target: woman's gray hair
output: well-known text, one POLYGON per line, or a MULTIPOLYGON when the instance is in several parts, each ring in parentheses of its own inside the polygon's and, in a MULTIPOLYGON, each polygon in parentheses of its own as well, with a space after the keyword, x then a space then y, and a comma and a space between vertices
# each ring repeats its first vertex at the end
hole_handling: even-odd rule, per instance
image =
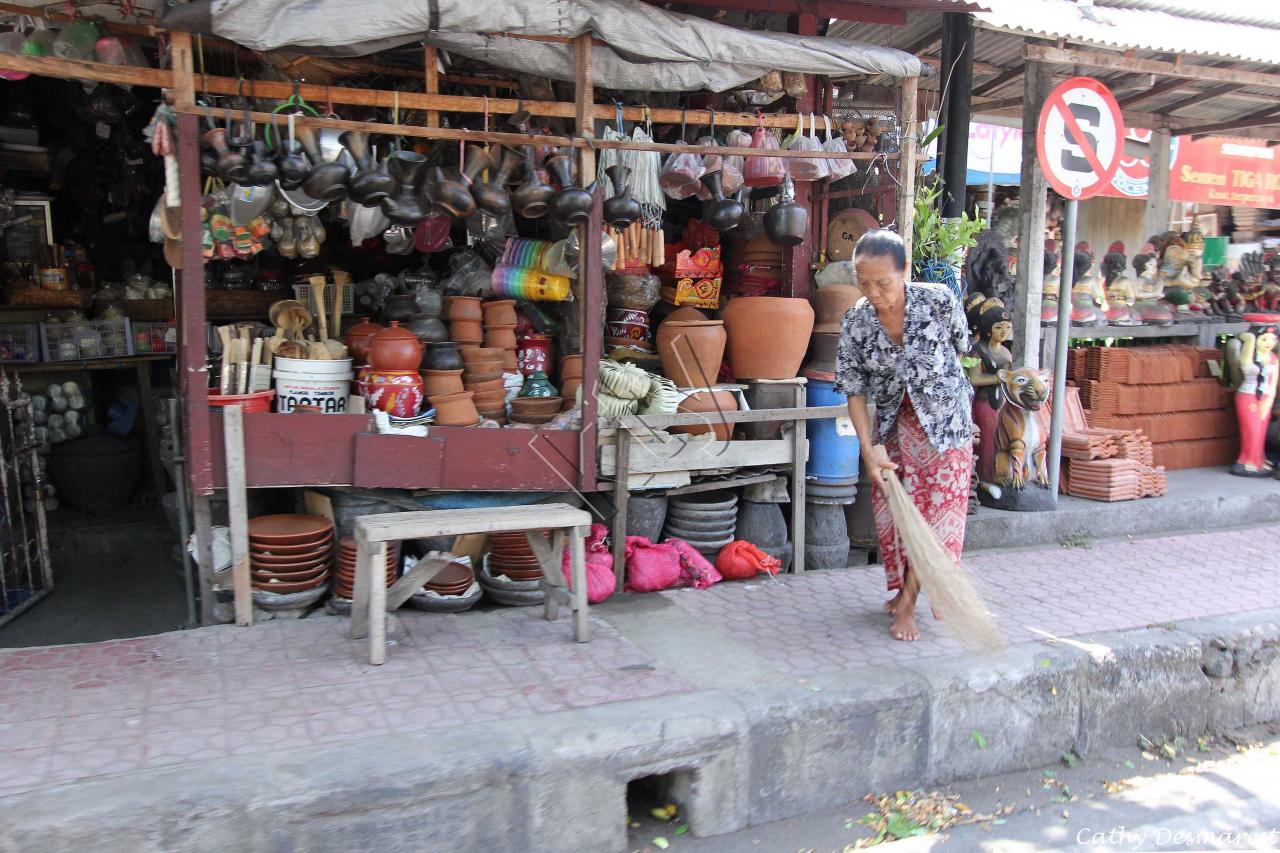
POLYGON ((888 230, 878 229, 865 232, 857 242, 854 252, 854 259, 877 257, 888 258, 893 264, 895 270, 906 271, 907 261, 904 242, 898 234, 888 230))

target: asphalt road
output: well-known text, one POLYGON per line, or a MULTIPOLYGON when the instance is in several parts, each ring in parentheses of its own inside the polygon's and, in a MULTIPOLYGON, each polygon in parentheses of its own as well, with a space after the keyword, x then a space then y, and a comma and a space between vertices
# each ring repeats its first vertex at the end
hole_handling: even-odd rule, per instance
MULTIPOLYGON (((1113 750, 1081 760, 1073 756, 1052 767, 960 783, 937 793, 954 796, 973 812, 974 822, 899 840, 888 839, 870 849, 893 853, 928 850, 1018 853, 1053 850, 1104 851, 1280 850, 1280 729, 1271 726, 1209 741, 1113 750)), ((859 839, 874 840, 875 831, 858 822, 876 806, 857 800, 845 808, 823 811, 714 838, 693 838, 681 816, 662 822, 647 813, 652 803, 636 802, 632 808, 631 849, 638 852, 668 850, 677 853, 842 853, 856 849, 859 839)))

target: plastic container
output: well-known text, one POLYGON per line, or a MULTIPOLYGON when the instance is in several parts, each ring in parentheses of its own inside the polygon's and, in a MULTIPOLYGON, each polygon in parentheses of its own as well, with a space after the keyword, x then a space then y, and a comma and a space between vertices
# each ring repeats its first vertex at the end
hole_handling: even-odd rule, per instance
MULTIPOLYGON (((21 54, 27 38, 19 31, 0 33, 0 53, 21 54)), ((30 75, 26 72, 10 71, 1 71, 0 78, 15 81, 27 79, 30 75)))
MULTIPOLYGON (((848 415, 837 418, 808 421, 809 458, 806 467, 806 478, 825 484, 854 484, 859 478, 860 444, 848 415)), ((815 371, 805 371, 807 382, 806 400, 809 407, 847 404, 847 398, 835 390, 833 376, 815 371)))
POLYGON ((95 59, 95 47, 100 35, 98 28, 91 22, 84 20, 75 20, 65 25, 53 42, 53 51, 56 56, 66 59, 89 60, 95 59))
POLYGON ((104 320, 40 324, 44 360, 49 362, 104 358, 117 358, 133 355, 130 320, 126 319, 104 320))
POLYGON ((352 359, 318 360, 282 358, 277 357, 274 362, 275 368, 273 372, 276 384, 276 411, 282 413, 292 412, 297 405, 317 406, 323 414, 342 414, 346 412, 352 377, 352 359))
POLYGON ((0 324, 0 363, 6 364, 39 362, 41 357, 39 326, 33 323, 0 324))
POLYGON ((234 405, 241 405, 244 413, 269 413, 271 408, 271 402, 276 393, 273 389, 244 395, 223 395, 209 394, 208 399, 208 404, 211 411, 221 411, 224 407, 234 405))

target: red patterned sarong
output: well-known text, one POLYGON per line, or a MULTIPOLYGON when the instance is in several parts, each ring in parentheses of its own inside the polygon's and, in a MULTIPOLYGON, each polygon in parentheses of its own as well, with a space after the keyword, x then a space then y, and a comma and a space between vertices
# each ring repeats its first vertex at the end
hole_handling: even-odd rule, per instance
MULTIPOLYGON (((885 444, 889 459, 899 466, 897 474, 908 494, 927 522, 958 564, 963 548, 973 457, 973 450, 968 447, 939 452, 930 442, 916 414, 908 396, 904 396, 898 415, 894 433, 885 444)), ((888 590, 901 589, 906 560, 888 504, 880 489, 873 487, 873 504, 880 558, 885 570, 888 590)))

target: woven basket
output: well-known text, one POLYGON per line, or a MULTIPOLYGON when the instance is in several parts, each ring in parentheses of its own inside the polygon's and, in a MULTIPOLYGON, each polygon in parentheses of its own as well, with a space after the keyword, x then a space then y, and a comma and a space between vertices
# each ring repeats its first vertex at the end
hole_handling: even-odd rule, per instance
POLYGON ((88 308, 91 296, 89 291, 72 289, 66 290, 47 290, 36 287, 32 282, 18 282, 5 286, 4 291, 5 302, 9 308, 88 308))
POLYGON ((235 291, 209 290, 206 293, 206 312, 209 319, 265 319, 270 306, 278 300, 292 297, 292 293, 288 291, 239 290, 235 291))

